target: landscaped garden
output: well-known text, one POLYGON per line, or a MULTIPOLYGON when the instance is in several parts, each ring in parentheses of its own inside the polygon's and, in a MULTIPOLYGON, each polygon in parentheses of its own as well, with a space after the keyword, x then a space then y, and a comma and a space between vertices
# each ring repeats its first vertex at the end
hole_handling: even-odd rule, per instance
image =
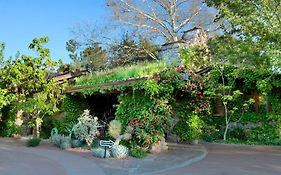
MULTIPOLYGON (((212 142, 212 141, 251 144, 273 144, 280 145, 281 141, 280 134, 280 74, 275 71, 263 71, 249 67, 242 69, 236 66, 217 64, 196 72, 192 67, 167 65, 163 62, 142 64, 105 71, 80 77, 74 85, 66 87, 67 94, 62 94, 65 84, 57 84, 54 79, 47 79, 44 66, 51 65, 48 59, 42 63, 48 55, 47 50, 41 48, 40 42, 45 42, 45 39, 34 40, 30 47, 35 48, 40 52, 40 58, 34 58, 24 55, 21 60, 9 63, 11 67, 5 67, 1 70, 8 72, 10 76, 2 78, 2 82, 13 82, 13 86, 9 87, 2 91, 4 96, 2 113, 12 117, 1 119, 4 121, 1 132, 3 136, 16 136, 28 131, 36 137, 28 140, 27 146, 37 146, 40 142, 39 137, 49 138, 50 143, 64 149, 76 147, 92 148, 94 156, 101 157, 111 157, 124 158, 129 154, 136 157, 144 157, 148 151, 155 152, 166 150, 167 133, 174 136, 177 142, 187 142, 192 143, 196 140, 212 142), (89 104, 86 97, 113 93, 118 94, 110 98, 117 98, 118 102, 110 107, 115 110, 115 120, 105 121, 99 116, 95 116, 95 104, 89 104), (100 145, 100 140, 107 141, 107 152, 100 145), (56 113, 64 116, 61 118, 49 118, 56 113), (37 80, 31 86, 30 81, 37 80)), ((185 61, 191 58, 183 54, 181 58, 185 61)))
POLYGON ((196 27, 191 30, 199 30, 194 41, 177 40, 177 36, 171 36, 166 44, 172 46, 164 51, 170 50, 177 53, 174 59, 169 53, 167 58, 154 57, 162 51, 154 44, 145 39, 141 38, 135 41, 126 34, 123 41, 106 53, 96 42, 82 51, 79 58, 75 49, 78 45, 73 39, 66 44, 73 62, 68 66, 61 61, 54 61, 50 56, 49 49, 45 48, 48 38, 35 38, 28 47, 36 52, 38 56, 21 55, 17 54, 15 58, 4 58, 4 43, 0 48, 0 135, 4 137, 31 137, 27 142, 27 146, 34 147, 40 144, 41 139, 48 139, 49 143, 62 149, 78 148, 83 149, 91 149, 94 156, 102 158, 125 158, 129 155, 138 158, 143 158, 149 153, 158 153, 168 150, 167 142, 172 142, 188 144, 195 144, 207 142, 272 145, 281 145, 281 114, 280 27, 280 13, 276 14, 268 9, 274 2, 259 1, 257 7, 252 4, 242 3, 246 11, 242 11, 237 9, 241 2, 205 1, 210 6, 216 8, 227 22, 219 29, 223 30, 215 34, 206 40, 200 38, 207 32, 196 27), (88 72, 78 77, 57 78, 75 72, 88 72), (112 55, 107 61, 100 64, 98 57, 102 60, 105 54, 112 55), (182 47, 173 48, 175 43, 182 47), (99 54, 91 57, 94 52, 99 54), (249 11, 254 11, 250 16, 249 11))

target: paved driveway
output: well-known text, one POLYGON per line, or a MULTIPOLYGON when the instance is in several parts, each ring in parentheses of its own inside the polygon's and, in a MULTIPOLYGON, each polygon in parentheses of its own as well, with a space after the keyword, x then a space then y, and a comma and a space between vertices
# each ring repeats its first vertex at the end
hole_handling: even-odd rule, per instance
MULTIPOLYGON (((281 147, 253 146, 222 145, 218 144, 209 144, 203 145, 208 149, 208 154, 206 158, 190 165, 187 163, 194 158, 193 152, 189 149, 178 150, 176 155, 172 152, 154 157, 154 156, 139 160, 130 158, 122 161, 109 159, 107 160, 94 158, 88 153, 81 154, 62 151, 49 146, 36 148, 28 148, 22 145, 15 144, 12 140, 0 138, 0 175, 106 175, 132 175, 137 174, 170 175, 281 175, 281 147), (164 170, 160 173, 152 173, 160 170, 164 170), (169 162, 170 169, 167 168, 169 162), (108 166, 101 166, 105 164, 108 166)), ((202 154, 194 154, 198 156, 202 154)))
POLYGON ((259 146, 249 146, 229 145, 209 144, 205 144, 208 151, 208 154, 206 158, 189 166, 166 172, 160 175, 281 175, 281 146, 277 147, 259 146))
POLYGON ((0 175, 105 175, 102 169, 93 162, 80 156, 74 155, 67 152, 55 149, 37 148, 29 148, 21 144, 18 145, 12 141, 14 140, 0 138, 0 175))

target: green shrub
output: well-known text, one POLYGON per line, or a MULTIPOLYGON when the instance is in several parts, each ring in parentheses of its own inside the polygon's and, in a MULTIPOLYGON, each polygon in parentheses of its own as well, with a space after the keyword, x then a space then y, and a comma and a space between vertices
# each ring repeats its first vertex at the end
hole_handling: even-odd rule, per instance
POLYGON ((248 130, 239 128, 235 128, 235 129, 229 131, 228 136, 229 134, 229 138, 233 138, 237 139, 241 141, 246 141, 248 138, 248 130))
MULTIPOLYGON (((233 128, 228 132, 229 138, 227 141, 229 143, 234 143, 255 144, 262 144, 267 145, 269 144, 278 145, 280 144, 281 136, 280 130, 281 126, 281 119, 280 115, 276 114, 269 114, 249 113, 245 113, 240 119, 238 123, 241 127, 233 128)), ((238 116, 234 116, 233 121, 238 121, 239 114, 238 116)), ((213 123, 209 126, 214 126, 215 124, 213 123)), ((211 139, 215 140, 215 137, 211 139)))
POLYGON ((98 148, 100 145, 98 140, 93 140, 92 145, 91 143, 91 148, 98 148))
POLYGON ((184 117, 176 124, 173 130, 179 136, 182 141, 190 141, 195 140, 201 138, 202 134, 202 130, 204 125, 204 123, 199 116, 192 114, 192 115, 184 117))
POLYGON ((83 110, 87 109, 89 107, 84 98, 79 96, 75 96, 67 95, 64 98, 64 99, 60 108, 60 112, 62 116, 63 114, 63 119, 57 119, 52 117, 45 120, 44 121, 41 127, 41 132, 40 137, 45 138, 49 138, 50 136, 50 131, 52 128, 56 128, 61 132, 59 133, 63 135, 67 135, 69 134, 68 130, 69 126, 74 125, 79 117, 83 112, 83 110))
POLYGON ((34 138, 28 139, 27 142, 27 146, 30 147, 35 147, 39 145, 41 141, 41 139, 36 137, 34 138))
POLYGON ((134 146, 136 147, 132 147, 130 150, 130 156, 137 158, 143 158, 147 156, 147 151, 145 149, 138 146, 134 146))
POLYGON ((206 122, 203 128, 202 139, 208 142, 210 142, 221 139, 222 137, 223 139, 223 131, 219 129, 218 128, 216 125, 206 124, 206 122))
POLYGON ((137 145, 143 147, 147 146, 151 144, 155 143, 160 140, 164 133, 172 124, 171 116, 172 110, 170 105, 168 99, 159 97, 160 98, 151 98, 145 94, 145 92, 140 91, 128 94, 119 97, 119 101, 120 103, 117 107, 116 115, 116 119, 122 123, 122 130, 124 131, 128 125, 133 128, 132 137, 130 141, 132 145, 137 145))
POLYGON ((189 139, 189 130, 188 126, 185 121, 182 120, 180 121, 174 126, 173 131, 178 136, 180 137, 181 141, 188 141, 189 139))

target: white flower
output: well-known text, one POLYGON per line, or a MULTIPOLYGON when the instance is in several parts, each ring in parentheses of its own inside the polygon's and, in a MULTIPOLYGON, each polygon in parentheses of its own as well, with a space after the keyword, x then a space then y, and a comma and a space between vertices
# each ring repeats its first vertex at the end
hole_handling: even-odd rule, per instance
POLYGON ((18 111, 17 112, 17 117, 21 117, 24 111, 22 109, 18 111))
POLYGON ((15 125, 19 127, 23 124, 23 119, 22 121, 21 117, 17 117, 15 121, 15 125))

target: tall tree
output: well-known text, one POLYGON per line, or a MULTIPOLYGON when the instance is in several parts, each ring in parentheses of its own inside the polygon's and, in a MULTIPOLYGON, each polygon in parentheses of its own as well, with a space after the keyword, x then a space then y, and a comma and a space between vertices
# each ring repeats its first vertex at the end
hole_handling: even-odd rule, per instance
MULTIPOLYGON (((233 85, 241 70, 245 70, 245 67, 249 67, 256 72, 266 72, 266 74, 273 74, 261 81, 257 81, 253 85, 267 95, 265 89, 269 92, 270 86, 266 85, 275 80, 272 79, 274 73, 273 68, 276 68, 280 70, 281 56, 281 12, 280 1, 272 0, 250 0, 246 1, 240 0, 206 0, 207 4, 215 7, 219 10, 220 14, 217 18, 225 21, 222 27, 223 31, 223 34, 217 37, 212 38, 205 47, 205 49, 200 49, 200 46, 195 46, 186 53, 184 58, 187 63, 191 63, 193 59, 199 60, 205 57, 210 61, 208 65, 213 67, 213 71, 211 71, 209 85, 211 90, 209 94, 214 97, 220 99, 224 107, 225 125, 224 140, 227 139, 227 133, 232 114, 237 111, 242 108, 234 104, 240 97, 242 95, 239 89, 233 85), (234 67, 227 64, 232 64, 236 65, 234 67)), ((243 107, 245 107, 252 103, 255 100, 251 99, 247 101, 244 101, 243 107)), ((243 102, 240 98, 239 103, 243 102)), ((201 62, 196 62, 201 64, 201 62)))
POLYGON ((136 27, 168 42, 178 41, 182 32, 197 26, 205 27, 211 24, 214 18, 215 10, 207 7, 205 3, 201 0, 120 0, 108 0, 107 3, 111 9, 115 18, 126 24, 136 27))
POLYGON ((94 46, 90 46, 86 48, 82 51, 82 56, 81 60, 83 65, 88 69, 92 71, 97 71, 101 70, 105 68, 106 64, 107 55, 106 50, 103 49, 100 45, 96 43, 92 45, 94 46))
MULTIPOLYGON (((13 94, 9 94, 7 89, 4 88, 4 84, 0 81, 0 121, 2 121, 2 114, 1 112, 3 107, 6 106, 12 102, 15 97, 15 95, 13 94)), ((0 73, 4 72, 3 71, 3 67, 2 67, 4 63, 4 55, 5 45, 4 43, 0 43, 0 73)))
MULTIPOLYGON (((34 39, 29 46, 30 49, 37 51, 38 55, 37 57, 22 55, 21 58, 17 58, 14 60, 7 60, 4 64, 0 71, 1 75, 0 80, 0 85, 3 90, 0 92, 2 96, 3 92, 5 96, 12 96, 13 98, 10 104, 12 105, 12 109, 16 111, 21 110, 25 113, 27 117, 26 120, 33 124, 36 132, 35 134, 39 137, 39 129, 42 123, 44 116, 52 114, 58 110, 58 105, 62 97, 61 91, 63 87, 57 84, 55 78, 48 78, 48 73, 54 71, 57 65, 55 61, 51 59, 49 49, 42 47, 48 41, 48 37, 44 38, 34 39)), ((13 116, 9 116, 11 117, 7 119, 14 123, 13 116)), ((7 103, 0 102, 3 105, 7 105, 7 103)), ((2 101, 1 97, 0 101, 2 101)))
POLYGON ((0 42, 0 66, 3 64, 4 60, 4 56, 5 44, 0 42))
POLYGON ((154 44, 144 38, 137 39, 132 36, 128 34, 125 34, 122 40, 111 46, 109 50, 111 54, 111 58, 110 58, 112 66, 114 67, 118 66, 122 66, 131 64, 135 64, 139 62, 157 60, 157 53, 158 47, 154 44))
POLYGON ((72 69, 78 69, 85 68, 91 71, 101 70, 105 67, 107 56, 106 50, 101 47, 98 43, 89 41, 85 44, 82 44, 76 40, 72 39, 70 39, 70 40, 66 42, 66 48, 69 53, 69 58, 73 61, 72 65, 72 69))
POLYGON ((79 52, 80 43, 73 39, 71 39, 66 42, 66 49, 69 53, 69 58, 73 61, 72 65, 73 69, 80 69, 82 67, 81 58, 79 52))
POLYGON ((260 65, 271 68, 274 67, 281 68, 281 8, 280 1, 276 0, 250 0, 246 1, 240 0, 206 0, 208 5, 216 7, 219 11, 220 15, 217 17, 225 20, 226 22, 223 28, 226 37, 221 37, 214 42, 215 52, 225 53, 223 57, 233 58, 244 57, 244 61, 252 63, 256 62, 260 65))

